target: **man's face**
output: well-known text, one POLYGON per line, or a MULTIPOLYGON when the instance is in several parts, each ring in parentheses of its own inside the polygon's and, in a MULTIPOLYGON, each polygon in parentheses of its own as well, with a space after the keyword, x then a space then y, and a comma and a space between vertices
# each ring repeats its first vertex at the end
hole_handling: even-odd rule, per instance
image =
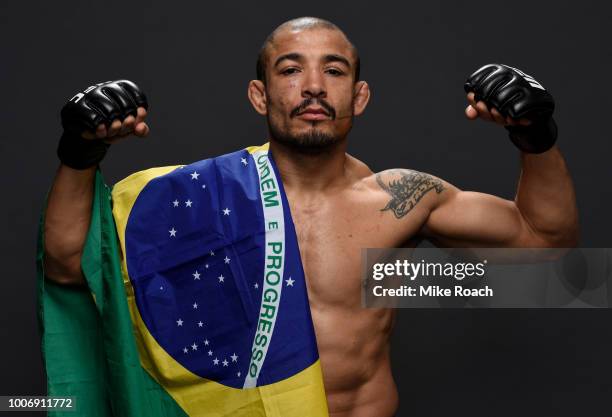
POLYGON ((346 137, 352 125, 352 118, 354 114, 353 99, 355 92, 354 68, 355 60, 351 46, 340 32, 323 28, 312 28, 298 31, 285 30, 277 34, 268 51, 266 66, 267 72, 265 88, 267 116, 270 133, 275 140, 301 148, 322 149, 331 144, 346 137))

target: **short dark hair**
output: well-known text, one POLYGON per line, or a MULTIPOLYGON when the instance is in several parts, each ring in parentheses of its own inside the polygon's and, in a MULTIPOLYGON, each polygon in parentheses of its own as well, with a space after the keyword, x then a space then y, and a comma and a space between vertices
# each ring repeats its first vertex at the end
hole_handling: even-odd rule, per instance
POLYGON ((300 17, 283 23, 276 28, 273 32, 268 35, 260 49, 257 60, 256 67, 256 78, 266 84, 266 70, 268 50, 278 32, 286 27, 290 27, 295 30, 303 29, 322 28, 339 31, 346 39, 350 45, 355 59, 354 63, 355 69, 355 82, 359 80, 360 74, 360 58, 357 49, 347 36, 338 26, 331 22, 320 18, 312 17, 300 17))

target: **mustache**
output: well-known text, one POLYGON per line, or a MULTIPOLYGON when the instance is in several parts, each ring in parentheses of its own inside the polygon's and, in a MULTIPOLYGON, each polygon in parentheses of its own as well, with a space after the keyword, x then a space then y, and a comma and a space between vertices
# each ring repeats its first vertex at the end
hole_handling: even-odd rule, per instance
POLYGON ((290 116, 291 118, 295 117, 302 112, 308 107, 314 104, 319 104, 328 114, 333 121, 336 117, 336 112, 334 108, 328 103, 323 99, 307 98, 298 106, 291 111, 290 116))

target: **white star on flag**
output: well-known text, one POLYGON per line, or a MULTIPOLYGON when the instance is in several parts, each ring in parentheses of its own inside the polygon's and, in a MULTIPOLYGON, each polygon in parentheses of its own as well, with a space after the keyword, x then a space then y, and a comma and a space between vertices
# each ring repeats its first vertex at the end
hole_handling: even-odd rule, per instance
POLYGON ((183 320, 179 318, 180 319, 175 322, 177 322, 177 326, 182 326, 183 324, 183 320))
POLYGON ((241 158, 241 162, 245 167, 248 163, 248 160, 247 162, 246 158, 241 158))
POLYGON ((290 277, 288 278, 290 279, 285 280, 286 282, 286 286, 293 286, 293 283, 296 281, 294 280, 290 277))
POLYGON ((163 286, 160 286, 160 290, 163 290, 163 286))
POLYGON ((205 264, 205 268, 208 269, 209 268, 209 264, 205 264))
POLYGON ((224 367, 227 367, 229 362, 225 359, 224 358, 223 363, 222 361, 224 367))
POLYGON ((178 207, 179 203, 178 200, 174 200, 176 201, 173 201, 173 205, 174 207, 178 207))
POLYGON ((205 339, 204 341, 204 345, 207 346, 209 345, 209 343, 208 339, 205 339))
POLYGON ((189 200, 185 201, 186 208, 187 207, 191 207, 192 205, 192 201, 190 200, 189 200))
POLYGON ((254 286, 255 289, 259 288, 258 287, 258 283, 255 283, 254 286))
POLYGON ((225 208, 223 211, 223 214, 227 216, 229 216, 229 215, 231 211, 229 208, 225 208))
POLYGON ((201 321, 199 321, 198 324, 199 327, 203 327, 203 322, 201 321))
POLYGON ((176 232, 177 232, 173 227, 170 231, 169 229, 170 237, 176 237, 176 232))
POLYGON ((240 377, 241 376, 241 372, 238 372, 237 375, 237 377, 240 377))
POLYGON ((205 189, 206 187, 206 186, 204 183, 202 186, 202 189, 205 189))
POLYGON ((192 178, 193 179, 197 180, 200 174, 198 173, 196 172, 198 171, 195 171, 191 174, 190 174, 192 178))
POLYGON ((213 353, 210 349, 208 352, 208 356, 212 356, 213 353))
POLYGON ((197 302, 194 302, 193 307, 195 309, 199 308, 198 307, 198 306, 197 302))
POLYGON ((231 354, 232 362, 237 362, 238 357, 234 352, 232 356, 231 354))
POLYGON ((188 351, 187 347, 184 347, 183 351, 186 355, 188 352, 188 351))
POLYGON ((193 350, 197 350, 198 346, 196 343, 193 343, 191 346, 193 350))
POLYGON ((200 280, 200 275, 198 271, 197 270, 192 274, 194 278, 194 280, 200 280))
POLYGON ((210 252, 210 256, 214 256, 215 255, 214 251, 211 250, 210 252))
POLYGON ((213 361, 214 365, 218 365, 219 363, 218 357, 217 359, 216 357, 213 361))
POLYGON ((220 282, 224 282, 224 277, 225 276, 221 275, 218 277, 219 281, 220 282))
POLYGON ((225 263, 228 264, 230 263, 230 258, 226 256, 224 259, 225 263))

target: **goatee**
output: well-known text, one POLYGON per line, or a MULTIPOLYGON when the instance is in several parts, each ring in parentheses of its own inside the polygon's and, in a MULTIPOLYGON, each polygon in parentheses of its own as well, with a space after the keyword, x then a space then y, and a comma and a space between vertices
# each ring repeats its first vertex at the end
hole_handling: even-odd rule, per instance
POLYGON ((314 127, 305 133, 293 135, 288 132, 279 129, 271 123, 269 123, 269 129, 271 138, 276 141, 300 153, 315 154, 324 153, 334 146, 334 145, 342 139, 331 134, 322 131, 314 127))

